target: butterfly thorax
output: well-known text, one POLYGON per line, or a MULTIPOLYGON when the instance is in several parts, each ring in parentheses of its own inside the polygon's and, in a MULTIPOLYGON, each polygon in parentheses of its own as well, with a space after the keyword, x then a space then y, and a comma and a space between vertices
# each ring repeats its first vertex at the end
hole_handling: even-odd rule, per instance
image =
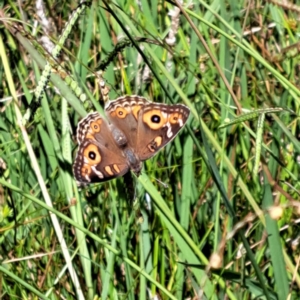
POLYGON ((129 148, 125 148, 123 151, 124 154, 128 162, 131 169, 136 175, 137 176, 139 176, 141 172, 142 167, 142 163, 133 150, 129 148))
POLYGON ((137 176, 140 175, 141 167, 142 169, 142 164, 140 160, 136 154, 135 154, 134 150, 128 147, 128 141, 124 133, 119 129, 111 125, 112 135, 117 145, 122 149, 130 168, 137 176))
POLYGON ((126 146, 128 143, 128 141, 124 133, 119 129, 112 125, 110 125, 111 130, 113 138, 118 146, 121 148, 126 146))

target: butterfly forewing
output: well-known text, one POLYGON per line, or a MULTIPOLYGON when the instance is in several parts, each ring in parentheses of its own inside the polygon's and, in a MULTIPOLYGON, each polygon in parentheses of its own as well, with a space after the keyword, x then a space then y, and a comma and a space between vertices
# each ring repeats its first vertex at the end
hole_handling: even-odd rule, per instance
POLYGON ((73 170, 75 177, 78 182, 100 182, 112 179, 124 175, 129 169, 128 163, 120 150, 116 144, 112 135, 110 125, 102 118, 98 112, 90 114, 80 122, 77 131, 77 138, 79 146, 74 165, 73 170))
POLYGON ((113 101, 109 102, 105 110, 108 118, 112 124, 119 128, 123 131, 126 136, 128 141, 127 145, 136 152, 137 148, 138 140, 138 136, 137 132, 140 125, 139 122, 139 116, 141 112, 146 105, 150 104, 152 103, 142 97, 136 96, 124 96, 126 97, 121 97, 113 101))
POLYGON ((143 161, 152 157, 167 144, 172 141, 184 126, 188 118, 190 111, 186 106, 180 104, 176 105, 170 105, 154 103, 150 103, 149 105, 145 106, 139 115, 139 123, 137 135, 137 151, 139 158, 143 161))

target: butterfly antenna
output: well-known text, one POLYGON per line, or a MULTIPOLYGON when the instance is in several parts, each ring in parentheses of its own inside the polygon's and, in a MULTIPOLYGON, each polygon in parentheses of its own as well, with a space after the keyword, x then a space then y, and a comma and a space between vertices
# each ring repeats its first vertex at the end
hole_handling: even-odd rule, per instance
POLYGON ((168 188, 169 187, 167 183, 165 183, 162 181, 156 178, 154 178, 157 182, 161 184, 164 188, 168 188))

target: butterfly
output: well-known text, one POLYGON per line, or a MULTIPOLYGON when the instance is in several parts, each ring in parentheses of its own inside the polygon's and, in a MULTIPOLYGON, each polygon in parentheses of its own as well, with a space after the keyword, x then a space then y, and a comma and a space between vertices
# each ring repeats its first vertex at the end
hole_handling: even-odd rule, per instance
POLYGON ((182 104, 169 105, 151 102, 142 97, 133 95, 118 98, 106 104, 105 111, 108 121, 101 116, 98 112, 92 112, 79 122, 77 130, 77 140, 79 146, 73 167, 73 172, 76 180, 80 183, 86 183, 101 182, 122 176, 131 170, 138 176, 141 172, 142 166, 142 162, 152 157, 167 144, 174 139, 179 132, 184 126, 188 119, 190 111, 188 107, 182 104))

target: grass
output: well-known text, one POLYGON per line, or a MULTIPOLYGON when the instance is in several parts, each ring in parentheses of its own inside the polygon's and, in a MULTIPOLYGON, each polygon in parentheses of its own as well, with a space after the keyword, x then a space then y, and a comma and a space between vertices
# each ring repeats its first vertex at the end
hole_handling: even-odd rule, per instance
POLYGON ((142 1, 95 2, 83 12, 73 27, 57 61, 72 77, 80 88, 75 96, 64 73, 53 63, 51 76, 43 97, 36 103, 37 109, 28 119, 28 107, 35 102, 34 91, 49 57, 41 47, 22 31, 12 31, 12 24, 21 24, 26 31, 37 38, 47 34, 56 45, 64 25, 78 3, 48 1, 45 10, 45 20, 52 20, 56 27, 52 33, 44 34, 44 26, 36 20, 43 18, 32 2, 22 8, 10 2, 0 8, 0 53, 2 64, 0 71, 1 108, 0 129, 0 294, 3 299, 31 298, 54 299, 147 299, 155 296, 164 299, 296 299, 300 298, 299 253, 299 161, 300 145, 298 69, 298 4, 284 6, 276 2, 251 2, 233 1, 194 2, 179 8, 176 15, 172 2, 142 1), (190 107, 191 115, 187 125, 177 138, 155 157, 145 162, 142 175, 135 179, 136 202, 126 195, 123 179, 119 179, 78 189, 72 173, 72 165, 76 148, 75 131, 79 120, 91 111, 103 111, 97 74, 108 61, 103 77, 110 90, 109 99, 128 94, 137 94, 156 102, 183 103, 190 107), (242 115, 250 111, 267 112, 276 107, 284 109, 267 115, 258 131, 256 118, 244 120, 242 115), (220 130, 219 126, 236 117, 239 121, 220 130), (109 56, 122 42, 124 49, 109 56), (255 163, 255 155, 260 149, 259 164, 255 163))

